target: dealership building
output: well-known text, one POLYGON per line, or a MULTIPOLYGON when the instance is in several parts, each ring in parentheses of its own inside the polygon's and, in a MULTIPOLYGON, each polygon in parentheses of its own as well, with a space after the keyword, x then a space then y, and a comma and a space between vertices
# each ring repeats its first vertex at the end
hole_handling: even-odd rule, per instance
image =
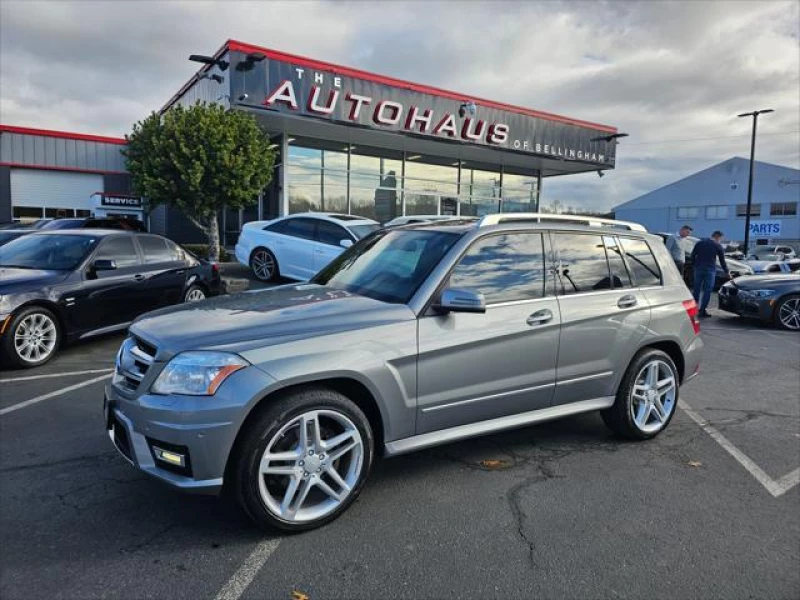
MULTIPOLYGON (((716 230, 723 231, 724 239, 740 243, 744 241, 745 225, 748 211, 747 200, 749 172, 749 158, 734 157, 714 165, 617 206, 613 211, 617 218, 641 223, 652 232, 675 232, 684 224, 691 225, 695 236, 706 237, 716 230)), ((800 170, 778 165, 756 161, 753 166, 753 189, 750 210, 750 244, 788 244, 800 251, 800 214, 797 207, 800 202, 800 170)))
MULTIPOLYGON (((272 181, 251 208, 221 211, 222 241, 231 246, 245 222, 310 210, 361 215, 384 222, 401 215, 426 214, 469 215, 536 210, 544 178, 614 168, 617 128, 492 101, 229 40, 212 56, 196 57, 204 65, 161 109, 207 101, 251 113, 271 140, 277 155, 272 181)), ((145 206, 131 194, 130 179, 124 168, 123 139, 0 126, 0 220, 93 214, 137 216, 148 220, 151 231, 164 233, 181 242, 200 241, 203 237, 177 209, 160 206, 145 214, 145 206)))

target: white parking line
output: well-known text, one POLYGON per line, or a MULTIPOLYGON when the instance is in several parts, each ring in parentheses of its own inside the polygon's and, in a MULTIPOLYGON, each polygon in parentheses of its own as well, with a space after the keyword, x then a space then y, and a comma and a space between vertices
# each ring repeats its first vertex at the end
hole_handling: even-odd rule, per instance
POLYGON ((736 447, 716 429, 682 400, 680 400, 679 405, 693 421, 707 433, 738 462, 768 491, 776 498, 782 495, 800 482, 800 468, 791 472, 777 481, 774 480, 768 475, 753 461, 736 447))
POLYGON ((106 368, 104 369, 97 369, 80 371, 56 373, 13 378, 4 379, 0 377, 0 383, 4 383, 26 381, 36 380, 50 378, 64 377, 100 373, 107 373, 113 371, 113 368, 106 368))
POLYGON ((111 377, 110 373, 63 388, 13 405, 0 410, 0 416, 4 415, 38 403, 92 384, 111 377))
POLYGON ((224 586, 215 597, 215 600, 238 600, 271 555, 277 548, 280 543, 281 539, 273 539, 262 541, 258 545, 224 586))

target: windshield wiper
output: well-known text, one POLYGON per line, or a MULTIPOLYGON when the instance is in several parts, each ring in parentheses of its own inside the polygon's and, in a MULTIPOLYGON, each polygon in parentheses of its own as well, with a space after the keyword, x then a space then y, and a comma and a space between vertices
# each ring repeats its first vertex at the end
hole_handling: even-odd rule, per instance
POLYGON ((39 269, 39 267, 37 267, 26 265, 18 265, 0 264, 0 268, 10 268, 31 269, 39 269))

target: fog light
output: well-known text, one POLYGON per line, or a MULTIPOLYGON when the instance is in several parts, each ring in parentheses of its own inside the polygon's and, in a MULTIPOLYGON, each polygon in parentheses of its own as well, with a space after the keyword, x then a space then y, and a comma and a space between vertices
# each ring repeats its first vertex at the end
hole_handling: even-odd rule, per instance
POLYGON ((185 467, 185 459, 184 455, 180 454, 153 446, 152 449, 157 459, 172 465, 180 467, 185 467))

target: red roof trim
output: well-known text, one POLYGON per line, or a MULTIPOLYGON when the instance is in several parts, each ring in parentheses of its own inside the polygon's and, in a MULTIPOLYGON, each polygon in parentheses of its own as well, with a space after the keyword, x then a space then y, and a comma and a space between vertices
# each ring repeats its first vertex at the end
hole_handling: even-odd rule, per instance
POLYGON ((342 66, 281 52, 258 46, 248 44, 235 40, 228 40, 227 46, 230 51, 238 51, 246 53, 257 52, 265 54, 268 58, 325 71, 330 71, 337 74, 366 80, 385 85, 459 101, 470 99, 480 105, 543 119, 590 128, 611 133, 616 133, 618 128, 548 113, 479 98, 439 88, 413 83, 408 81, 380 75, 358 69, 342 66))
POLYGON ((72 167, 44 165, 38 165, 4 162, 0 162, 0 167, 7 167, 25 169, 62 171, 69 172, 92 174, 119 174, 128 175, 128 171, 102 170, 96 170, 72 167))
POLYGON ((14 133, 28 135, 34 135, 85 141, 89 141, 122 145, 128 144, 124 138, 118 138, 92 135, 42 129, 4 125, 0 125, 0 132, 14 133))

